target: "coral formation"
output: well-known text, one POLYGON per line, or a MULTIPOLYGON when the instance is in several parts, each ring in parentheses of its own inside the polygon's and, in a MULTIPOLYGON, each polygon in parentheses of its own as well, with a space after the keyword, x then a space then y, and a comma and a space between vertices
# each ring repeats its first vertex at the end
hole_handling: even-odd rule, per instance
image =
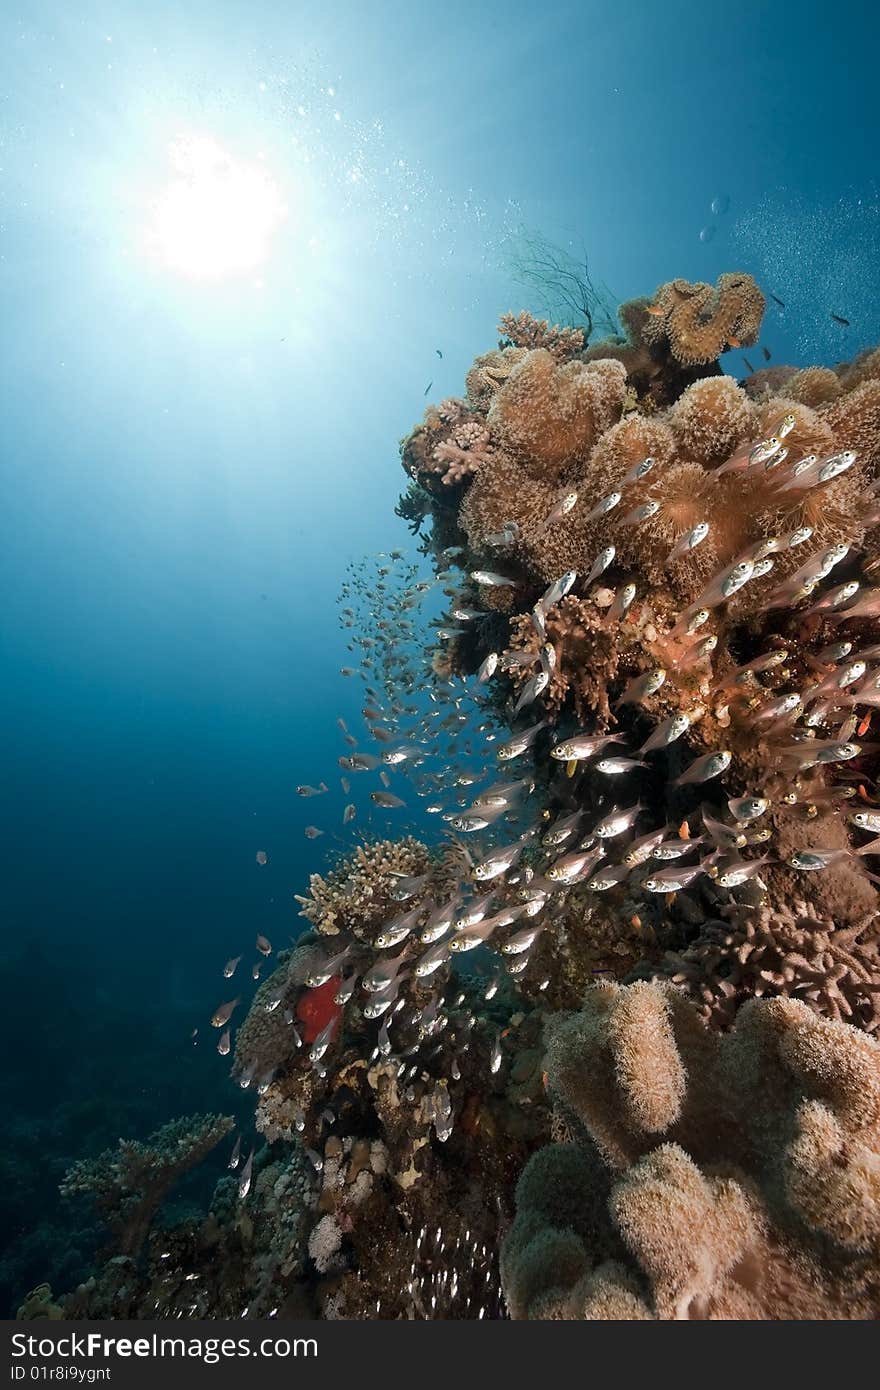
POLYGON ((880 1307, 878 1156, 880 1152, 880 1046, 846 1025, 821 1019, 795 1000, 751 1001, 742 1007, 735 1031, 724 1036, 702 1027, 692 1006, 669 987, 596 985, 577 1014, 557 1026, 548 1051, 548 1084, 577 1129, 575 1142, 545 1147, 528 1162, 517 1188, 517 1216, 504 1244, 501 1272, 511 1314, 518 1317, 676 1319, 873 1318, 880 1307))
MULTIPOLYGON (((157 1219, 164 1188, 149 1143, 83 1167, 69 1187, 101 1190, 123 1254, 60 1306, 68 1316, 140 1315, 157 1302, 167 1315, 273 1311, 335 1317, 757 1318, 872 1317, 880 1312, 878 997, 878 745, 870 735, 879 699, 879 354, 832 367, 762 369, 740 384, 719 370, 719 353, 756 341, 765 301, 751 277, 734 273, 713 286, 676 280, 619 310, 624 335, 588 345, 589 331, 507 313, 498 346, 473 362, 462 395, 431 406, 400 448, 409 487, 398 509, 436 569, 432 580, 382 554, 374 581, 356 569, 344 582, 340 618, 365 697, 366 754, 344 721, 343 790, 368 783, 372 805, 415 827, 390 777, 406 777, 440 835, 359 839, 297 897, 309 930, 275 957, 235 1034, 232 1078, 254 1101, 257 1155, 234 1152, 208 1216, 171 1227, 157 1219), (213 1299, 200 1281, 210 1261, 224 1268, 213 1299), (446 601, 420 619, 417 608, 431 594, 446 601), (517 1213, 497 1260, 517 1181, 517 1213)), ((220 1055, 232 1051, 228 1007, 220 1006, 220 1055)))
POLYGON ((207 1115, 181 1118, 164 1126, 144 1142, 120 1140, 117 1148, 76 1164, 65 1177, 61 1189, 66 1197, 85 1192, 92 1196, 111 1233, 115 1245, 123 1256, 136 1256, 143 1244, 156 1213, 172 1188, 187 1171, 199 1164, 231 1129, 234 1121, 228 1116, 207 1115))

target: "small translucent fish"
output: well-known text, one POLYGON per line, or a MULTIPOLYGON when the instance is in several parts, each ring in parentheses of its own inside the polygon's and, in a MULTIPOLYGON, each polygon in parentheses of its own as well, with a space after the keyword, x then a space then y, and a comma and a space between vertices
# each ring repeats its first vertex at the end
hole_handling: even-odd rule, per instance
POLYGON ((564 597, 569 593, 577 579, 577 571, 571 570, 564 573, 560 578, 553 582, 539 601, 539 607, 544 615, 564 597))
POLYGON ((850 857, 851 851, 844 849, 820 850, 799 850, 787 860, 788 864, 793 868, 804 871, 819 871, 850 857))
POLYGON ((490 1072, 494 1075, 499 1071, 502 1061, 502 1054, 500 1042, 500 1038, 496 1037, 493 1046, 490 1058, 490 1072))
POLYGON ((370 793, 370 799, 378 806, 385 809, 396 809, 405 807, 406 804, 404 800, 392 793, 385 791, 374 791, 370 793))
POLYGON ((876 833, 880 832, 880 811, 860 811, 851 815, 850 819, 858 828, 876 833))
POLYGON ((545 614, 540 602, 531 610, 531 620, 532 626, 540 641, 544 641, 546 635, 545 614))
POLYGON ((710 816, 704 806, 702 810, 702 819, 704 827, 715 845, 730 848, 744 848, 748 842, 747 838, 738 827, 729 825, 710 816))
POLYGON ((343 825, 348 825, 356 818, 356 806, 352 803, 350 803, 345 806, 343 814, 343 825))
POLYGON ((418 906, 406 913, 400 914, 384 925, 382 929, 376 938, 376 945, 382 949, 390 949, 402 942, 414 927, 421 912, 422 907, 418 906))
POLYGON ((613 623, 621 620, 631 605, 636 595, 636 587, 634 583, 628 583, 618 590, 612 603, 608 610, 608 620, 613 623))
POLYGON ((673 786, 679 786, 702 783, 723 773, 730 765, 733 756, 728 750, 706 754, 698 758, 689 766, 687 770, 672 783, 673 786))
POLYGON ((252 968, 252 979, 256 981, 260 978, 262 967, 261 963, 257 961, 252 968))
POLYGON ((682 713, 669 717, 658 726, 638 751, 642 754, 669 746, 685 734, 690 727, 691 721, 688 715, 682 713))
POLYGON ((323 1057, 333 1040, 337 1025, 337 1019, 335 1014, 322 1030, 317 1034, 308 1056, 313 1063, 318 1061, 323 1057))
POLYGON ((510 587, 516 584, 515 580, 491 571, 479 570, 471 572, 470 577, 473 581, 480 585, 487 587, 510 587))
POLYGON ((625 741, 622 734, 576 734, 556 745, 551 750, 550 756, 559 761, 580 761, 589 759, 608 744, 614 742, 619 743, 625 741))
POLYGON ((256 863, 261 866, 265 866, 268 862, 268 856, 267 852, 263 850, 258 850, 255 855, 256 863))
POLYGON ((258 933, 255 944, 257 951, 262 955, 267 956, 271 954, 272 950, 271 944, 264 935, 258 933))
POLYGON ((608 891, 624 882, 630 873, 630 867, 625 864, 606 867, 598 870, 587 880, 586 885, 587 890, 598 892, 608 891))
POLYGON ((643 887, 648 891, 654 893, 666 893, 679 891, 687 887, 701 874, 705 872, 701 864, 694 866, 675 866, 655 873, 644 880, 643 887))
POLYGON ((619 504, 622 494, 618 491, 613 491, 604 497, 590 510, 585 519, 589 521, 607 514, 611 511, 619 504))
POLYGON ((687 531, 678 539, 667 557, 666 564, 668 565, 697 548, 708 535, 710 530, 710 523, 702 521, 687 531))
POLYGON ((822 463, 817 476, 820 485, 840 475, 851 467, 855 461, 856 455, 854 451, 846 450, 827 459, 822 463))
POLYGON ((529 679, 524 685, 514 708, 513 717, 515 718, 525 706, 534 702, 543 692, 549 683, 549 673, 542 669, 529 679))
POLYGON ((629 772, 637 768, 643 768, 649 766, 645 761, 624 757, 601 758, 595 765, 597 770, 605 775, 615 776, 629 772))
POLYGON ((223 976, 230 979, 233 975, 241 959, 241 955, 227 961, 223 968, 223 976))
POLYGON ((512 935, 501 947, 502 955, 517 955, 529 950, 540 933, 544 929, 540 925, 525 927, 512 935))
POLYGON ((394 957, 386 957, 376 962, 364 976, 362 980, 362 988, 369 993, 374 993, 386 990, 400 971, 409 953, 409 943, 407 943, 401 953, 394 957))
POLYGON ((304 833, 305 837, 311 840, 313 840, 321 836, 325 832, 314 826, 310 825, 305 828, 304 833))
POLYGON ((575 489, 564 495, 549 514, 544 523, 544 528, 551 526, 571 512, 576 505, 578 500, 578 493, 575 489))
POLYGON ((797 710, 802 703, 802 697, 797 691, 780 697, 757 710, 754 717, 761 721, 781 718, 797 710))
POLYGON ((656 460, 650 456, 637 463, 625 474, 621 486, 639 481, 647 475, 655 465, 656 460))
POLYGON ((838 586, 824 594, 817 602, 803 612, 805 617, 823 611, 836 609, 853 598, 860 588, 859 580, 852 580, 838 586))
POLYGON ((247 1196, 250 1190, 251 1185, 254 1155, 254 1150, 252 1149, 242 1171, 238 1187, 238 1196, 239 1200, 244 1200, 247 1196))
POLYGON ((429 877, 427 873, 419 875, 405 875, 400 873, 392 875, 390 887, 390 895, 395 901, 404 902, 416 896, 425 888, 429 877))
POLYGON ((510 761, 520 756, 530 748, 541 729, 545 727, 546 720, 541 722, 515 735, 504 744, 499 745, 497 755, 500 761, 510 761))
POLYGON ((228 1023, 235 1009, 240 1002, 240 997, 236 997, 235 999, 219 1006, 211 1018, 211 1023, 213 1027, 222 1028, 228 1023))
POLYGON ((600 551, 585 579, 585 586, 588 586, 605 571, 612 562, 616 553, 616 549, 613 545, 607 547, 600 551))
POLYGON ((599 839, 614 838, 632 827, 643 808, 641 802, 637 802, 634 806, 624 810, 615 807, 595 825, 593 832, 599 839))
POLYGON ((240 1160, 241 1142, 241 1135, 239 1134, 236 1139, 227 1167, 231 1170, 235 1170, 238 1166, 240 1160))
POLYGON ((498 665, 499 656, 497 652, 490 652, 483 661, 480 666, 477 673, 477 681, 481 684, 487 682, 494 675, 498 665))
POLYGON ((692 838, 688 836, 664 840, 654 848, 652 857, 661 861, 675 860, 682 857, 703 842, 703 837, 692 838))
POLYGON ((718 645, 718 637, 714 634, 710 634, 691 646, 676 663, 678 671, 686 671, 709 657, 718 645))
POLYGON ((649 499, 621 517, 618 524, 624 526, 637 525, 654 516, 660 510, 661 502, 649 499))
POLYGON ((589 873, 605 852, 603 846, 599 845, 589 850, 577 850, 562 856, 549 866, 545 876, 552 884, 569 884, 589 873))
POLYGON ((742 823, 748 823, 764 815, 769 808, 770 803, 768 798, 752 796, 741 797, 729 799, 727 803, 729 811, 736 821, 742 823))
POLYGON ((658 667, 640 676, 632 678, 613 708, 628 704, 637 704, 656 693, 665 684, 667 672, 664 668, 658 667))
POLYGON ((758 875, 762 867, 768 863, 773 862, 770 856, 765 856, 755 860, 730 859, 717 866, 718 871, 714 876, 716 884, 726 888, 736 887, 758 875))
POLYGON ((479 881, 488 881, 508 872, 518 861, 525 847, 521 842, 503 849, 498 850, 476 865, 473 871, 475 878, 479 881))
POLYGON ((654 830, 635 840, 631 843, 623 857, 624 864, 631 868, 646 862, 652 855, 657 846, 661 843, 669 827, 665 825, 658 830, 654 830))
POLYGON ((541 844, 546 847, 556 847, 562 844, 576 832, 582 820, 582 812, 578 810, 568 816, 558 819, 548 831, 541 837, 541 844))
POLYGON ((418 980, 425 980, 443 965, 449 953, 449 942, 443 941, 438 941, 418 958, 414 971, 418 980))
POLYGON ((228 1055, 231 1046, 230 1037, 230 1031, 228 1027, 223 1031, 218 1041, 217 1050, 221 1056, 228 1055))
POLYGON ((342 717, 338 717, 336 721, 337 725, 340 730, 344 735, 348 733, 348 728, 345 721, 342 717))
POLYGON ((317 788, 311 786, 307 784, 300 785, 296 787, 296 794, 302 797, 311 797, 320 795, 325 793, 329 790, 327 786, 324 782, 320 782, 317 788))
POLYGON ((852 652, 852 643, 847 641, 841 641, 826 646, 817 653, 816 660, 821 664, 838 663, 852 652))
POLYGON ((552 676, 556 666, 557 659, 555 647, 550 643, 545 643, 542 647, 539 656, 542 670, 548 677, 552 676))

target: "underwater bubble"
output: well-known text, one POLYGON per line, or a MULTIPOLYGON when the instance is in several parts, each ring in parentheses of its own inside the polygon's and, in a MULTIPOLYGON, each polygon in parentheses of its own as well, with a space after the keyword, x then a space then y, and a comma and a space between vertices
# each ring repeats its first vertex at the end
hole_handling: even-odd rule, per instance
POLYGON ((701 229, 699 236, 700 241, 704 243, 708 243, 714 238, 716 231, 715 225, 709 224, 701 229))
POLYGON ((730 206, 730 198, 726 193, 722 193, 715 196, 712 200, 710 206, 710 210, 714 216, 724 215, 728 210, 730 206))

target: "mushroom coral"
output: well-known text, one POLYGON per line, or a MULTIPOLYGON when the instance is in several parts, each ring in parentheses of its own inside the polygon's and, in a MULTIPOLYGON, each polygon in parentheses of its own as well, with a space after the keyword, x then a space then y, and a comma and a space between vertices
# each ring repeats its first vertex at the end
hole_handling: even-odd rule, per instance
POLYGON ((880 1312, 880 1044, 846 1025, 818 1017, 794 999, 752 1000, 741 1008, 734 1031, 724 1035, 704 1028, 693 1005, 672 987, 641 983, 625 987, 605 983, 590 990, 581 1010, 554 1029, 547 1064, 549 1091, 563 1108, 574 1142, 546 1146, 527 1163, 517 1188, 517 1214, 502 1249, 502 1280, 512 1317, 569 1319, 872 1319, 880 1312))

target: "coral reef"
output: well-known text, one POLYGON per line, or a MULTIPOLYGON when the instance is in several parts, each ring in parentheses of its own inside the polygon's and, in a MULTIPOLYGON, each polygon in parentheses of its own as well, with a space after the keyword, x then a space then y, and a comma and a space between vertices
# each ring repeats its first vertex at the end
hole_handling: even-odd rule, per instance
POLYGON ((181 1118, 162 1127, 145 1142, 120 1140, 118 1147, 76 1164, 65 1177, 60 1189, 65 1196, 83 1193, 91 1195, 109 1229, 115 1246, 123 1256, 137 1256, 157 1211, 173 1187, 187 1171, 199 1164, 231 1129, 234 1121, 228 1116, 207 1115, 181 1118))
POLYGON ((749 1001, 740 1012, 735 1031, 724 1036, 703 1027, 691 1005, 669 987, 596 985, 579 1012, 558 1026, 549 1047, 548 1084, 577 1131, 575 1141, 546 1147, 529 1160, 517 1188, 517 1216, 503 1246, 501 1275, 512 1316, 546 1318, 701 1319, 876 1318, 880 1304, 878 1157, 880 1150, 880 1046, 841 1023, 823 1020, 795 1000, 749 1001))
POLYGON ((880 1311, 880 1077, 878 1073, 880 761, 871 731, 879 699, 878 353, 832 367, 764 369, 740 384, 719 370, 719 354, 757 340, 765 299, 749 275, 730 274, 713 286, 676 280, 619 310, 624 335, 589 344, 589 331, 506 313, 498 347, 475 359, 462 395, 431 406, 400 448, 409 486, 398 509, 436 569, 431 579, 383 553, 373 580, 350 566, 339 616, 353 664, 342 673, 363 683, 367 754, 343 720, 342 790, 367 783, 371 802, 420 836, 360 837, 296 898, 309 929, 269 965, 231 1042, 231 1001, 211 1017, 242 1093, 253 1095, 258 1151, 234 1152, 207 1216, 157 1220, 165 1172, 148 1142, 81 1167, 68 1186, 99 1190, 122 1254, 59 1305, 68 1316, 272 1314, 326 1317, 763 1318, 876 1317, 880 1311), (439 832, 433 843, 392 786, 391 773, 406 780, 439 832), (212 1293, 202 1280, 210 1263, 223 1270, 212 1293))

